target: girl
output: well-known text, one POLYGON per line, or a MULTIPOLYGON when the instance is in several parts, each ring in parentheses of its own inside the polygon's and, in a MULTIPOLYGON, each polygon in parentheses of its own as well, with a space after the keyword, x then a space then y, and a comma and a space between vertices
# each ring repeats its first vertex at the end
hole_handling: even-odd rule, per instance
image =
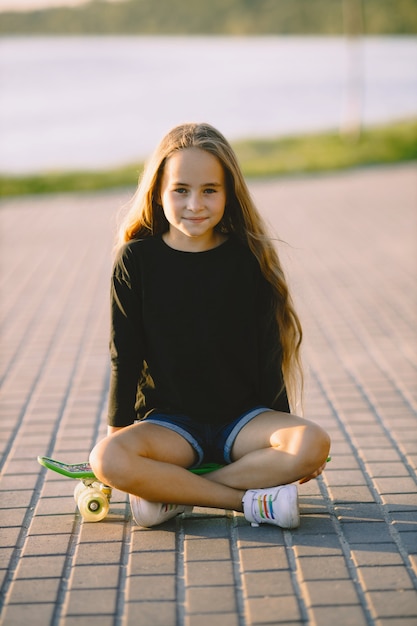
POLYGON ((112 279, 111 378, 107 437, 94 448, 90 459, 94 472, 103 483, 129 493, 133 516, 139 525, 150 527, 161 523, 195 505, 240 511, 251 524, 270 523, 288 529, 300 525, 296 481, 306 482, 322 473, 329 450, 329 436, 317 425, 290 413, 289 402, 295 403, 300 362, 301 326, 293 307, 278 256, 253 203, 233 151, 226 139, 209 124, 184 124, 173 129, 164 138, 148 164, 121 230, 112 279), (201 476, 187 470, 211 462, 222 467, 201 476))

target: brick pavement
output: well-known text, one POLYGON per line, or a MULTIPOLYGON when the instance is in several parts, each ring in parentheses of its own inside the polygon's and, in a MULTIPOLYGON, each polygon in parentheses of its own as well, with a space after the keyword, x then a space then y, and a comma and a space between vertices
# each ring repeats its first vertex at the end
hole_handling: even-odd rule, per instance
POLYGON ((35 459, 39 453, 72 461, 83 460, 104 430, 108 377, 107 342, 107 299, 111 242, 116 210, 129 196, 121 192, 16 199, 2 203, 0 210, 1 240, 1 464, 0 495, 2 626, 69 626, 185 626, 278 624, 408 626, 417 625, 416 353, 417 179, 415 166, 410 165, 330 175, 252 183, 251 189, 282 242, 280 247, 305 327, 306 414, 324 425, 332 435, 332 460, 323 478, 300 487, 302 526, 292 533, 271 527, 251 528, 240 514, 204 509, 150 531, 132 526, 124 494, 114 493, 110 516, 100 524, 81 523, 72 497, 74 482, 40 468, 35 459))

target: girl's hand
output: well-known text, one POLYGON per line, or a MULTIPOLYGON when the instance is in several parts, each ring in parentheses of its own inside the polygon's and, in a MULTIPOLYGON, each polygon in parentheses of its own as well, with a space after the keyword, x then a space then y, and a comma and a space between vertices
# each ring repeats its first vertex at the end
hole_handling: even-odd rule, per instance
POLYGON ((318 468, 315 472, 303 478, 299 481, 299 484, 303 484, 308 482, 312 479, 316 478, 322 473, 325 468, 327 464, 327 460, 323 465, 318 468))

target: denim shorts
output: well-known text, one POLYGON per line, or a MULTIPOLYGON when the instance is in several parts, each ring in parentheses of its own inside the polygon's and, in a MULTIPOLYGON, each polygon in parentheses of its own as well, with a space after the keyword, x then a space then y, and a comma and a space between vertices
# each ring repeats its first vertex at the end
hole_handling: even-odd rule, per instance
POLYGON ((200 423, 186 416, 178 415, 170 415, 156 412, 148 414, 149 415, 140 421, 156 424, 167 428, 181 435, 191 445, 197 456, 197 460, 190 470, 204 463, 211 463, 228 464, 232 463, 231 452, 234 443, 238 435, 245 425, 258 415, 271 409, 263 406, 259 406, 249 410, 230 423, 215 425, 200 423))

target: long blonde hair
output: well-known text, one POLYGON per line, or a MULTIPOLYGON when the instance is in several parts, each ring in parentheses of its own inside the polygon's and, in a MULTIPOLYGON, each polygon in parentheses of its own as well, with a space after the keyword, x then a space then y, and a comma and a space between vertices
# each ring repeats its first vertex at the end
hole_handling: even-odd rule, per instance
POLYGON ((276 250, 263 221, 251 197, 233 149, 223 135, 209 124, 203 123, 189 123, 174 127, 162 140, 146 165, 133 198, 120 226, 116 248, 131 240, 140 239, 164 233, 169 229, 169 224, 165 217, 159 198, 160 186, 165 163, 174 152, 189 148, 200 148, 214 155, 220 162, 225 172, 226 190, 226 205, 223 219, 217 227, 225 234, 233 234, 250 249, 258 261, 262 273, 271 286, 276 304, 276 321, 278 326, 282 351, 282 371, 291 407, 295 407, 302 392, 303 380, 300 352, 302 337, 302 328, 294 307, 285 276, 276 250))

